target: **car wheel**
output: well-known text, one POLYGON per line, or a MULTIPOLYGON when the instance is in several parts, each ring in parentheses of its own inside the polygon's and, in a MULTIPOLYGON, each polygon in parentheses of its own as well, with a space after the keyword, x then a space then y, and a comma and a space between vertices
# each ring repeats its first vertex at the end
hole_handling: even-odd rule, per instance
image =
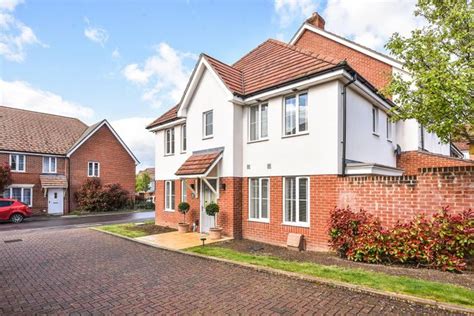
POLYGON ((16 223, 21 223, 23 221, 24 217, 22 214, 16 213, 14 214, 10 217, 10 221, 13 223, 18 224, 16 223))

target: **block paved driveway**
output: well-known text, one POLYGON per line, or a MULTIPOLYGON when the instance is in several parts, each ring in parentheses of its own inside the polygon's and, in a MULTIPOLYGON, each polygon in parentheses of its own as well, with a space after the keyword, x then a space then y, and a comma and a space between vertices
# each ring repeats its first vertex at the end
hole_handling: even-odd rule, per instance
POLYGON ((442 314, 446 312, 414 304, 396 301, 384 297, 358 293, 281 276, 277 276, 244 268, 153 248, 84 228, 63 230, 52 229, 0 232, 0 314, 124 314, 329 314, 442 314), (4 243, 13 239, 21 239, 23 241, 4 243))

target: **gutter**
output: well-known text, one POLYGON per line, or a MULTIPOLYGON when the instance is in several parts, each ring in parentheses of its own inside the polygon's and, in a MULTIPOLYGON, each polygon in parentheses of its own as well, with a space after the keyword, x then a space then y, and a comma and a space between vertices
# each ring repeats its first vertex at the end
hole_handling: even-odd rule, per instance
POLYGON ((343 85, 342 93, 343 99, 343 120, 342 124, 343 124, 342 146, 342 176, 345 177, 346 175, 346 158, 347 126, 347 87, 352 84, 357 80, 357 72, 355 72, 351 81, 343 85))

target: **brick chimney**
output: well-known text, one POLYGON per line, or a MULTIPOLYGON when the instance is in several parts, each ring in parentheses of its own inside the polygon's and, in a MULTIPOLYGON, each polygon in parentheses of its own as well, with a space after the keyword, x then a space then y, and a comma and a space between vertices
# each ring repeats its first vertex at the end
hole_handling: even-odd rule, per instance
POLYGON ((325 24, 325 20, 316 12, 314 12, 311 17, 306 20, 306 23, 308 23, 316 27, 324 30, 325 24))

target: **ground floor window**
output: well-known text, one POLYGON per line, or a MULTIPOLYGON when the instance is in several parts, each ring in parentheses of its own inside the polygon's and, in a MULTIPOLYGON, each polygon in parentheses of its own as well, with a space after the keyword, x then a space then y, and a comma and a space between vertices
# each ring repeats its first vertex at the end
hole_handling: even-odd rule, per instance
POLYGON ((165 210, 170 211, 174 211, 175 207, 175 188, 174 181, 170 180, 169 181, 165 181, 165 210))
POLYGON ((6 189, 3 194, 4 198, 8 198, 17 200, 31 207, 32 205, 32 188, 15 187, 11 187, 7 189, 6 189))
POLYGON ((284 177, 284 223, 292 225, 296 225, 307 226, 309 223, 309 177, 284 177))
POLYGON ((249 219, 254 220, 265 221, 269 221, 269 178, 250 178, 249 181, 249 219))

